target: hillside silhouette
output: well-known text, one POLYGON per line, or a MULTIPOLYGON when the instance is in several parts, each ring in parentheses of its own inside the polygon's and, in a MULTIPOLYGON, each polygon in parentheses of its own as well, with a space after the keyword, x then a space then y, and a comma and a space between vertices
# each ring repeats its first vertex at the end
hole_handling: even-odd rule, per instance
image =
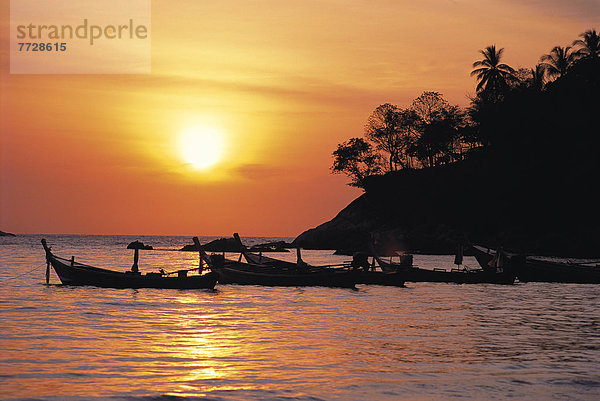
MULTIPOLYGON (((469 111, 480 146, 471 147, 464 154, 448 163, 389 171, 383 174, 369 174, 356 181, 366 191, 332 220, 302 234, 295 241, 296 245, 308 248, 362 250, 369 238, 373 237, 395 242, 398 247, 414 252, 445 253, 453 252, 457 244, 467 238, 471 241, 527 253, 566 256, 600 256, 600 215, 598 208, 600 129, 600 57, 596 51, 572 58, 568 68, 546 75, 545 83, 539 79, 542 64, 507 83, 505 87, 497 83, 486 92, 484 85, 473 100, 469 111)), ((547 65, 555 61, 549 56, 544 56, 547 65)), ((514 78, 518 73, 512 69, 514 78)))

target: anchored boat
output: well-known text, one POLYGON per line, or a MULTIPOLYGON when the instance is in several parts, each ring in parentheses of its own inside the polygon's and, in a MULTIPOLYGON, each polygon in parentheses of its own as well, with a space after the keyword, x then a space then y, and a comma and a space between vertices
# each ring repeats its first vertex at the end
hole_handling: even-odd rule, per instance
MULTIPOLYGON (((220 255, 204 256, 210 259, 211 268, 219 274, 219 283, 226 284, 238 284, 272 286, 316 286, 333 287, 354 288, 357 281, 357 274, 350 269, 349 265, 327 266, 311 266, 302 261, 299 251, 297 263, 284 261, 249 252, 247 248, 242 244, 237 232, 234 237, 238 243, 240 250, 240 260, 236 261, 226 259, 220 255), (245 258, 247 263, 241 262, 241 255, 245 258)), ((194 238, 197 248, 202 249, 198 241, 194 238)))
MULTIPOLYGON (((198 268, 166 273, 162 271, 143 274, 137 271, 137 263, 134 262, 134 269, 123 272, 115 271, 96 267, 74 261, 74 256, 70 259, 61 258, 53 254, 45 239, 42 239, 42 244, 45 250, 47 263, 46 282, 49 283, 49 267, 52 266, 63 285, 107 287, 112 288, 159 288, 182 289, 213 289, 217 281, 217 274, 213 272, 202 273, 202 262, 198 268), (188 274, 196 270, 199 274, 188 274)), ((135 261, 137 261, 137 248, 135 261)))
POLYGON ((290 286, 294 287, 305 286, 314 286, 333 287, 354 288, 356 283, 356 276, 352 270, 344 270, 310 266, 289 268, 264 265, 251 264, 224 259, 221 255, 212 255, 212 262, 213 268, 219 275, 218 283, 225 284, 237 284, 271 286, 290 286))
MULTIPOLYGON (((438 268, 432 270, 419 268, 405 262, 398 263, 388 262, 384 260, 372 249, 374 257, 382 271, 394 271, 404 275, 405 280, 411 282, 438 282, 462 284, 477 284, 481 283, 496 284, 513 284, 516 277, 511 261, 503 257, 495 260, 489 259, 490 264, 481 269, 453 268, 449 270, 438 268)), ((462 264, 462 247, 456 256, 455 263, 458 265, 462 264)))
MULTIPOLYGON (((516 274, 520 282, 544 282, 567 283, 594 284, 600 284, 600 267, 597 260, 585 263, 565 262, 554 261, 531 256, 513 256, 516 274)), ((494 257, 496 253, 488 248, 472 245, 476 257, 478 261, 482 266, 488 263, 494 257)))

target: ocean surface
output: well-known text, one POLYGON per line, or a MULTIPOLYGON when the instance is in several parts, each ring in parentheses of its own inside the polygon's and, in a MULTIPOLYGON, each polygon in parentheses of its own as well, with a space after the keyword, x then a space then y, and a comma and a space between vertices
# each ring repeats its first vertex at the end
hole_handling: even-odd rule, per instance
MULTIPOLYGON (((45 258, 39 239, 46 237, 55 254, 97 266, 125 270, 131 267, 134 251, 124 249, 135 238, 155 247, 154 251, 140 251, 141 271, 172 270, 198 265, 197 253, 176 251, 192 241, 188 237, 26 235, 0 238, 0 400, 155 400, 506 400, 600 400, 600 285, 526 283, 512 286, 410 283, 404 288, 359 285, 357 290, 321 288, 275 288, 218 284, 215 290, 106 289, 62 286, 53 272, 50 286, 45 285, 45 258)), ((304 261, 328 265, 350 259, 327 251, 303 251, 304 261)), ((453 256, 415 255, 415 264, 427 268, 452 266, 453 256)), ((272 238, 246 238, 248 244, 267 241, 272 238)), ((294 261, 294 253, 276 254, 294 261)), ((466 265, 477 266, 473 258, 465 258, 466 265)))

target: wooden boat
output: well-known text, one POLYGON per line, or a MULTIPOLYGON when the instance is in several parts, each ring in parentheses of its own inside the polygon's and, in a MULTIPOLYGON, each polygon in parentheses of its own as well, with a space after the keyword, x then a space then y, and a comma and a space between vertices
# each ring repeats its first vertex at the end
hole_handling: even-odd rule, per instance
POLYGON ((402 258, 398 264, 391 265, 389 264, 376 266, 374 262, 368 263, 369 254, 362 252, 354 252, 353 259, 350 265, 357 271, 358 279, 357 283, 362 284, 382 285, 404 287, 406 279, 405 268, 412 266, 412 255, 405 255, 409 257, 402 258))
POLYGON ((412 265, 408 266, 385 261, 373 252, 377 264, 384 270, 390 271, 395 270, 404 274, 405 281, 412 282, 438 282, 462 284, 477 284, 481 283, 498 284, 505 284, 509 285, 514 283, 516 275, 513 269, 509 266, 504 268, 498 267, 489 267, 485 269, 444 269, 422 269, 412 265))
POLYGON ((333 287, 354 288, 356 283, 356 274, 347 266, 338 269, 324 266, 310 266, 302 261, 300 255, 297 263, 284 261, 249 252, 235 233, 234 237, 240 246, 240 255, 246 259, 247 263, 240 260, 236 261, 226 259, 221 255, 203 256, 209 258, 211 269, 219 274, 219 284, 235 284, 277 286, 316 286, 333 287))
POLYGON ((352 270, 346 270, 326 268, 310 266, 302 267, 294 266, 294 268, 275 267, 267 265, 250 264, 241 262, 224 259, 221 255, 212 255, 212 269, 220 275, 218 280, 220 284, 236 284, 251 285, 274 286, 293 286, 291 287, 313 286, 354 288, 356 283, 356 276, 352 270))
MULTIPOLYGON (((567 283, 600 284, 600 266, 596 265, 590 265, 590 263, 597 263, 597 261, 586 263, 576 263, 562 262, 547 260, 530 256, 513 256, 517 278, 522 282, 544 282, 567 283)), ((472 245, 476 257, 480 265, 494 257, 495 252, 487 248, 475 245, 472 245)))
POLYGON ((406 280, 406 275, 404 271, 387 272, 383 271, 369 270, 368 271, 362 270, 357 270, 357 284, 378 285, 391 286, 404 287, 406 280))
POLYGON ((337 271, 338 275, 342 273, 351 275, 355 284, 367 284, 397 286, 404 286, 404 278, 403 274, 393 271, 384 272, 382 271, 368 271, 356 269, 352 269, 351 264, 347 264, 318 267, 306 265, 302 260, 299 249, 297 252, 297 262, 295 263, 281 260, 259 254, 250 252, 242 243, 238 234, 234 232, 234 236, 240 248, 240 252, 249 264, 267 266, 273 268, 286 269, 290 271, 294 271, 300 266, 304 265, 311 269, 327 269, 331 271, 337 271))
POLYGON ((298 263, 295 263, 281 260, 262 255, 262 253, 257 254, 250 252, 243 248, 240 252, 244 257, 248 264, 259 265, 273 267, 277 267, 287 269, 295 269, 298 265, 298 263))
MULTIPOLYGON (((404 286, 405 280, 405 276, 402 272, 394 271, 356 270, 354 276, 356 284, 388 285, 389 286, 404 286)), ((270 266, 278 266, 284 268, 295 268, 296 264, 259 255, 246 252, 243 254, 247 261, 254 264, 264 264, 270 266)))
POLYGON ((77 262, 73 259, 64 259, 53 254, 45 239, 42 239, 42 244, 45 250, 47 263, 46 279, 49 283, 49 266, 53 267, 63 285, 107 287, 112 288, 158 288, 181 289, 213 289, 218 277, 216 273, 210 272, 204 274, 188 275, 190 271, 199 269, 178 270, 176 275, 171 275, 167 273, 151 273, 143 274, 132 271, 120 272, 91 266, 77 262))
POLYGON ((600 284, 600 266, 596 265, 592 266, 584 264, 574 263, 565 263, 547 260, 531 257, 526 257, 524 262, 517 274, 520 281, 525 282, 544 282, 567 283, 594 284, 600 284))

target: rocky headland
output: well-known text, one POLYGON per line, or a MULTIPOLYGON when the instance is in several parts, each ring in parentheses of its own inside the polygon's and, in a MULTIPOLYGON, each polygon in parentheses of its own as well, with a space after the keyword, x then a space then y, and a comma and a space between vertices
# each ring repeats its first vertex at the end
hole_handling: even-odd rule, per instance
POLYGON ((564 168, 538 168, 531 166, 526 169, 518 164, 509 165, 490 163, 485 154, 451 165, 430 169, 401 171, 371 178, 365 187, 366 191, 329 221, 302 233, 294 240, 293 245, 309 249, 333 249, 346 251, 367 250, 369 241, 373 240, 399 250, 418 253, 441 254, 452 254, 458 245, 467 241, 484 244, 491 247, 502 245, 505 249, 532 254, 579 257, 600 257, 600 228, 593 184, 589 181, 593 166, 586 164, 564 168))

